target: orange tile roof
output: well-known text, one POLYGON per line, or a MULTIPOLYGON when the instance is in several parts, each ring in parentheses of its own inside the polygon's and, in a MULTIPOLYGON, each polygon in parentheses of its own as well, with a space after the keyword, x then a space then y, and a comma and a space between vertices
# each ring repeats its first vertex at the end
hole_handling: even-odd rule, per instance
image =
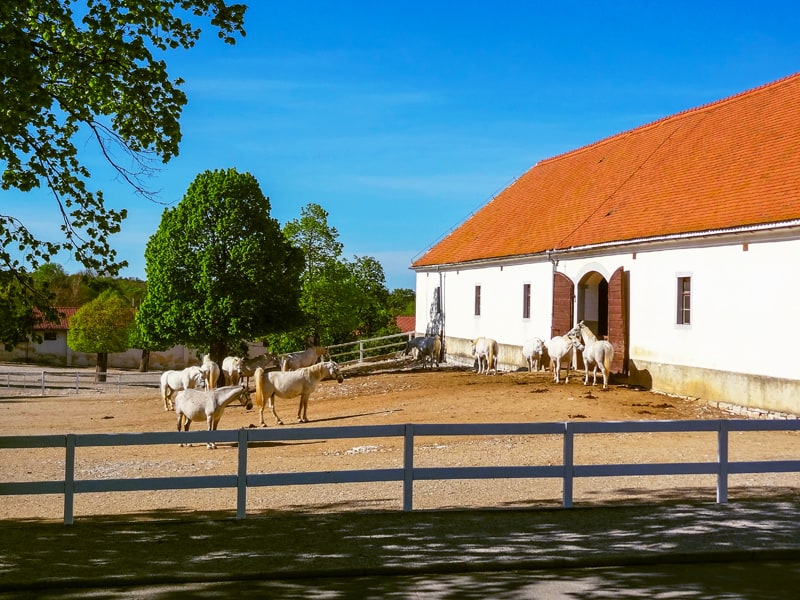
POLYGON ((413 315, 409 316, 401 315, 396 317, 396 324, 400 330, 401 333, 415 332, 416 324, 416 317, 413 315))
POLYGON ((57 322, 43 321, 41 313, 38 310, 34 309, 34 317, 38 320, 34 327, 35 330, 69 330, 69 321, 76 313, 79 309, 79 307, 54 307, 54 310, 59 311, 59 321, 57 322))
POLYGON ((800 72, 785 78, 714 103, 688 110, 538 163, 413 263, 412 268, 540 253, 550 250, 787 221, 800 218, 800 72))

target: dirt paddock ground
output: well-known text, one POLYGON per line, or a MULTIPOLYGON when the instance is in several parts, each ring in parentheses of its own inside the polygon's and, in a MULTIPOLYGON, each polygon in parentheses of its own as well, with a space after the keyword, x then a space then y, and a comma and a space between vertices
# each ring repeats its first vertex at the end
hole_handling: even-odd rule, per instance
MULTIPOLYGON (((457 366, 423 370, 408 364, 369 372, 345 371, 345 382, 324 381, 311 398, 308 410, 310 424, 296 424, 297 399, 277 401, 277 410, 287 427, 343 426, 381 424, 540 422, 739 418, 694 399, 677 398, 612 384, 607 392, 597 387, 584 387, 575 372, 569 384, 554 384, 550 374, 519 372, 485 376, 457 366)), ((164 411, 157 387, 113 388, 103 391, 22 397, 0 389, 0 411, 5 435, 175 431, 175 413, 164 411)), ((76 451, 76 479, 128 478, 236 474, 237 449, 229 443, 210 451, 202 444, 190 446, 79 447, 76 451)), ((393 438, 300 441, 256 444, 248 449, 248 473, 400 468, 403 460, 402 440, 393 438)), ((542 465, 561 464, 562 437, 526 436, 419 438, 415 447, 415 466, 542 465)), ((557 507, 561 502, 561 480, 492 480, 421 481, 414 484, 414 509, 557 507)), ((289 510, 316 512, 402 509, 402 490, 400 482, 248 488, 247 515, 289 510)), ((575 440, 575 464, 716 461, 717 450, 715 433, 655 433, 579 436, 575 440)), ((75 497, 75 516, 126 515, 146 519, 212 512, 228 516, 235 515, 236 489, 197 489, 85 494, 75 497)), ((581 479, 575 480, 575 506, 685 498, 714 502, 716 481, 712 475, 581 479)), ((63 480, 64 449, 0 449, 0 482, 63 480)), ((732 433, 730 439, 731 461, 797 459, 800 454, 800 434, 793 432, 732 433)), ((800 490, 800 475, 793 473, 730 476, 730 499, 778 494, 796 496, 800 490)), ((3 496, 0 519, 60 520, 63 516, 62 496, 3 496)), ((237 405, 225 410, 219 429, 258 427, 258 409, 248 411, 237 405)), ((276 427, 270 414, 264 413, 269 427, 276 427)), ((205 423, 195 423, 191 430, 205 429, 205 423)))

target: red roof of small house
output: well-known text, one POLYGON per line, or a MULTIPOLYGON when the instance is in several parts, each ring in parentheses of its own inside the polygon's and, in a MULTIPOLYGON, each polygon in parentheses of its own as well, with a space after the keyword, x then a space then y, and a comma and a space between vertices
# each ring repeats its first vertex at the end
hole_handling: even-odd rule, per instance
POLYGON ((396 316, 396 323, 401 333, 407 333, 416 331, 416 318, 413 314, 409 316, 396 316))
POLYGON ((800 73, 710 104, 679 113, 536 164, 412 264, 412 268, 529 255, 555 250, 647 239, 679 234, 717 231, 800 219, 800 73))
POLYGON ((60 330, 65 331, 69 329, 69 320, 75 315, 79 308, 80 307, 54 307, 54 309, 62 315, 59 320, 54 322, 47 321, 41 322, 41 313, 34 309, 34 317, 38 320, 33 330, 43 330, 56 331, 60 330))

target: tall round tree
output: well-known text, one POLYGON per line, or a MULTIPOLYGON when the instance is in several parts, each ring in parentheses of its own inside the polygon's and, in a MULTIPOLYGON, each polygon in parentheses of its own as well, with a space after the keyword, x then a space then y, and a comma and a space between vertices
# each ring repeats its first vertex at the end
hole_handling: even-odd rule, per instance
POLYGON ((67 336, 67 345, 76 352, 97 353, 96 374, 97 381, 105 381, 109 353, 124 352, 129 348, 129 332, 133 317, 133 310, 125 299, 113 290, 108 289, 90 302, 82 306, 71 319, 67 336))
POLYGON ((137 321, 150 346, 181 344, 208 351, 218 365, 227 354, 229 347, 295 326, 299 320, 300 277, 303 267, 303 254, 286 240, 277 221, 270 216, 270 203, 251 174, 230 169, 203 172, 192 182, 180 203, 175 207, 164 211, 158 231, 149 239, 145 252, 148 291, 137 314, 137 321))

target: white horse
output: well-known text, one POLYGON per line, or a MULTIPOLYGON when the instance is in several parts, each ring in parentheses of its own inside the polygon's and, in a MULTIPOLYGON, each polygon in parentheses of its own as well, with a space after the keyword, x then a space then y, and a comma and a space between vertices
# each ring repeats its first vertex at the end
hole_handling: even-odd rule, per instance
POLYGON ((529 371, 529 373, 543 369, 542 356, 544 349, 544 340, 537 337, 525 341, 522 347, 522 353, 525 358, 529 371))
POLYGON ((263 415, 266 399, 277 424, 283 424, 282 420, 277 415, 274 404, 275 397, 288 398, 300 396, 300 402, 298 410, 298 422, 308 422, 307 413, 307 406, 310 395, 316 388, 320 381, 326 378, 334 378, 340 383, 344 380, 339 371, 338 364, 332 361, 324 361, 308 367, 304 367, 293 371, 265 371, 260 367, 255 370, 255 387, 256 403, 260 408, 260 426, 266 426, 263 415))
POLYGON ((205 383, 204 375, 199 366, 191 366, 179 371, 175 370, 168 370, 163 372, 160 379, 160 390, 162 399, 164 403, 164 410, 173 410, 172 394, 177 391, 187 389, 198 387, 203 387, 205 383))
MULTIPOLYGON (((208 431, 217 430, 218 424, 227 405, 237 399, 249 411, 253 406, 247 388, 237 386, 226 386, 211 390, 185 389, 178 393, 175 399, 175 410, 177 417, 177 431, 188 431, 192 420, 205 416, 208 431)), ((208 442, 206 446, 210 449, 215 449, 217 445, 213 442, 208 442)))
POLYGON ((286 354, 280 357, 280 363, 281 371, 290 371, 310 366, 318 362, 319 358, 329 355, 328 349, 320 346, 312 346, 302 351, 294 352, 286 354))
POLYGON ((221 369, 225 382, 226 386, 234 385, 238 384, 239 380, 241 377, 241 364, 242 358, 232 356, 228 356, 223 359, 221 369))
POLYGON ((254 376, 257 368, 261 368, 265 370, 277 370, 280 366, 278 357, 270 353, 265 353, 257 357, 251 358, 242 358, 240 364, 240 377, 246 378, 245 385, 249 386, 249 379, 254 376))
POLYGON ((605 340, 599 340, 584 322, 580 321, 577 327, 583 340, 583 356, 585 371, 584 385, 588 385, 588 370, 591 365, 593 368, 593 385, 596 385, 596 381, 597 369, 599 368, 603 377, 603 389, 608 390, 608 379, 614 354, 614 349, 612 344, 605 340))
POLYGON ((498 344, 494 339, 482 337, 472 340, 472 353, 477 359, 478 366, 477 373, 479 374, 483 373, 488 374, 492 372, 497 372, 496 363, 498 351, 498 344))
POLYGON ((219 366, 211 358, 209 354, 203 355, 203 363, 200 367, 204 374, 207 389, 214 389, 218 380, 220 372, 219 366))
POLYGON ((569 383, 569 376, 575 350, 580 344, 579 340, 575 337, 574 330, 570 330, 566 335, 553 337, 550 341, 545 343, 550 359, 553 364, 554 376, 555 383, 560 383, 560 372, 562 365, 562 360, 567 372, 564 383, 569 383))
POLYGON ((421 360, 424 370, 429 358, 432 369, 435 362, 437 369, 439 366, 439 356, 441 352, 441 337, 437 335, 432 337, 428 336, 417 338, 412 338, 407 341, 402 355, 414 354, 414 360, 421 360))

